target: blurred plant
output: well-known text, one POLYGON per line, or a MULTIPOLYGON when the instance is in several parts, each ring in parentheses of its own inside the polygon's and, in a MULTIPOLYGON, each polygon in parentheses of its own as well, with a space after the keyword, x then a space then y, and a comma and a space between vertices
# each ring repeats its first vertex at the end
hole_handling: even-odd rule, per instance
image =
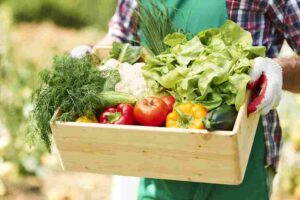
POLYGON ((9 15, 6 9, 1 8, 0 21, 2 22, 0 25, 1 44, 3 51, 1 55, 0 69, 0 119, 5 125, 10 135, 10 139, 8 144, 0 149, 0 166, 11 166, 16 172, 16 174, 25 175, 34 175, 39 165, 41 156, 45 151, 41 146, 33 151, 26 146, 25 139, 25 134, 27 130, 27 126, 28 114, 30 109, 31 93, 31 89, 35 82, 36 73, 31 65, 18 67, 12 62, 12 50, 9 45, 8 40, 10 21, 9 15), (13 165, 6 165, 10 163, 13 165))
POLYGON ((283 146, 282 153, 281 161, 279 167, 279 183, 280 193, 283 194, 293 196, 297 199, 300 199, 300 154, 296 152, 291 141, 286 141, 285 145, 283 146))
POLYGON ((107 23, 115 9, 116 4, 116 0, 65 0, 61 1, 53 0, 32 0, 28 1, 20 0, 6 0, 12 7, 13 16, 16 23, 23 22, 38 22, 48 20, 55 22, 58 25, 66 27, 81 28, 87 26, 95 26, 101 28, 106 28, 107 23))

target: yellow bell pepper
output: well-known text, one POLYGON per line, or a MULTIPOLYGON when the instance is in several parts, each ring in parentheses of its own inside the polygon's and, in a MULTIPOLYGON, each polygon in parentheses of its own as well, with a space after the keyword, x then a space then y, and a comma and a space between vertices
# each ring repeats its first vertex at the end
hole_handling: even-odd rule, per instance
POLYGON ((94 115, 90 117, 86 116, 82 116, 77 119, 76 122, 89 123, 98 123, 98 121, 95 115, 94 115))
POLYGON ((184 103, 177 106, 174 109, 167 117, 166 122, 166 127, 173 128, 179 128, 198 129, 204 129, 205 127, 202 121, 208 113, 207 109, 200 104, 194 104, 190 102, 186 103, 184 103))

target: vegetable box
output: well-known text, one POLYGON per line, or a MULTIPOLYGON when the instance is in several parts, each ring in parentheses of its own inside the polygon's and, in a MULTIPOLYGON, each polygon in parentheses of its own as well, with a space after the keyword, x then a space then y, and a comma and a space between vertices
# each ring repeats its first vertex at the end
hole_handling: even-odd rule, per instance
MULTIPOLYGON (((112 125, 93 123, 64 122, 56 121, 55 120, 59 114, 59 109, 53 116, 51 127, 55 143, 61 158, 61 164, 65 170, 81 172, 86 172, 143 177, 185 181, 236 185, 242 182, 245 172, 254 138, 259 118, 259 114, 255 114, 247 115, 247 106, 250 95, 248 92, 244 105, 240 108, 233 131, 220 131, 208 132, 207 130, 185 129, 158 127, 112 125)), ((101 58, 106 57, 110 51, 110 47, 94 48, 94 53, 101 58)))

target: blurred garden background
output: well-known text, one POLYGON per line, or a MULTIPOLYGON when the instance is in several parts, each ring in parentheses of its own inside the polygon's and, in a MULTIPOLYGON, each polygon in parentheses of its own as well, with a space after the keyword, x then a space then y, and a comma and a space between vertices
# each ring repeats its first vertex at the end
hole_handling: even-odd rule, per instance
MULTIPOLYGON (((56 157, 48 154, 42 146, 32 150, 27 144, 25 136, 29 126, 28 119, 31 108, 31 95, 38 82, 38 71, 51 66, 52 56, 66 52, 76 46, 83 44, 94 44, 103 37, 107 28, 107 23, 115 9, 116 0, 65 0, 61 1, 53 0, 0 0, 0 199, 8 200, 15 199, 22 200, 26 199, 33 200, 47 199, 52 200, 109 200, 111 195, 111 176, 104 175, 69 173, 62 172, 56 157)), ((284 144, 282 150, 282 157, 279 169, 279 174, 275 179, 273 199, 282 200, 300 199, 300 96, 289 93, 285 93, 279 109, 284 133, 284 144)), ((280 56, 287 56, 293 54, 286 44, 280 56)))

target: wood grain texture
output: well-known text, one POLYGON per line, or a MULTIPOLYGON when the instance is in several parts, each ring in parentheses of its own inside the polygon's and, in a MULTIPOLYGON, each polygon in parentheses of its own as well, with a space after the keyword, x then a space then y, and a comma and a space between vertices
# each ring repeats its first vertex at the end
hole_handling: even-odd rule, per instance
POLYGON ((83 172, 87 172, 133 176, 188 181, 238 185, 243 179, 254 137, 258 119, 258 114, 252 115, 248 118, 246 114, 246 108, 244 105, 241 109, 235 125, 234 131, 224 131, 208 132, 204 130, 172 129, 160 127, 127 126, 117 125, 91 124, 68 122, 55 122, 52 126, 52 132, 64 166, 66 170, 83 172))
POLYGON ((248 93, 245 104, 241 107, 238 118, 237 117, 236 125, 238 126, 238 130, 236 135, 237 137, 237 146, 238 146, 241 174, 241 180, 243 180, 251 151, 255 136, 260 116, 257 112, 248 116, 247 113, 247 107, 250 97, 250 93, 248 93))
POLYGON ((146 130, 131 130, 124 127, 108 127, 105 125, 90 127, 87 125, 76 126, 66 123, 57 123, 53 127, 54 137, 64 164, 64 167, 68 170, 124 175, 159 178, 192 181, 202 181, 215 182, 220 179, 224 183, 231 179, 236 180, 235 166, 238 165, 236 158, 238 156, 231 136, 225 137, 223 135, 203 134, 198 134, 191 132, 182 133, 173 131, 168 132, 156 130, 152 130, 152 128, 143 128, 146 130))
MULTIPOLYGON (((59 112, 54 115, 51 127, 55 143, 61 157, 62 165, 66 170, 82 172, 88 172, 154 178, 187 181, 212 183, 236 185, 241 183, 243 179, 248 161, 259 118, 259 114, 254 114, 247 116, 247 100, 240 110, 233 131, 221 131, 209 132, 204 130, 179 129, 159 127, 128 126, 100 124, 95 123, 91 124, 54 121, 59 112)), ((110 47, 99 49, 94 49, 100 59, 107 56, 110 50, 110 47)), ((247 99, 248 101, 250 95, 248 93, 247 99)))

